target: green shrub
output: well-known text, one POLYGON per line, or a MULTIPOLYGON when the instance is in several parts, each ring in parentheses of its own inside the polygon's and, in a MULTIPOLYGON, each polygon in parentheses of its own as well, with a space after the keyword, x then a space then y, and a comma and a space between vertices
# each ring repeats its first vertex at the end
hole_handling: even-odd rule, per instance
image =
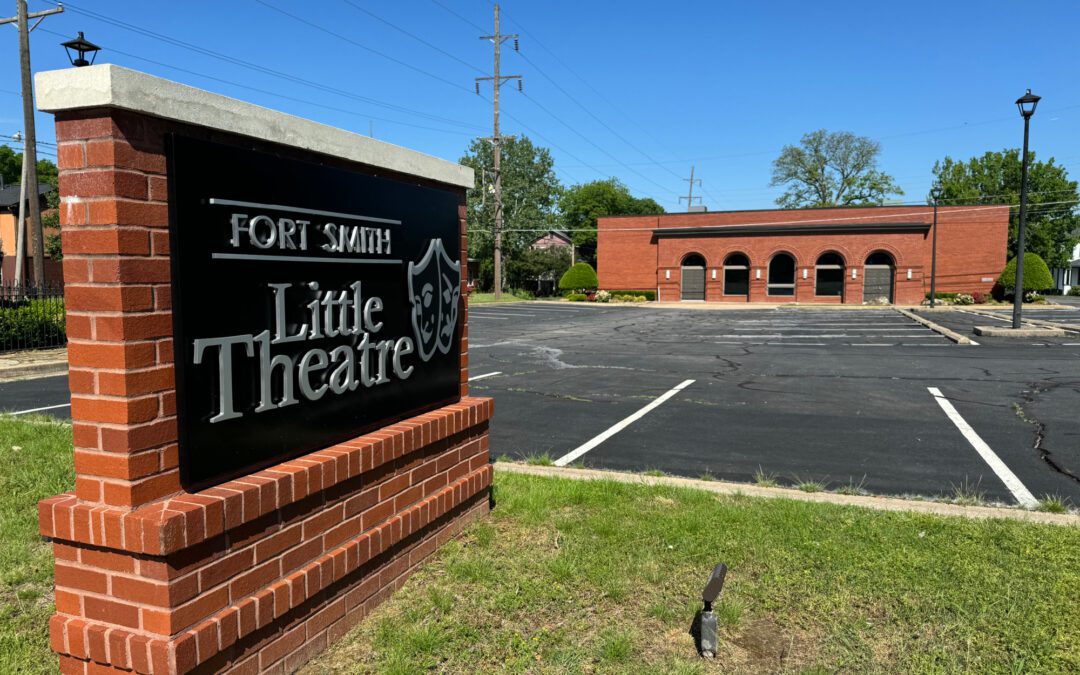
POLYGON ((65 335, 65 319, 63 309, 48 301, 32 300, 23 304, 0 307, 0 349, 32 349, 63 344, 65 335))
MULTIPOLYGON (((955 292, 937 292, 935 296, 937 300, 952 301, 956 300, 959 293, 955 292)), ((925 294, 925 299, 930 299, 930 291, 925 294)))
POLYGON ((954 301, 955 305, 970 305, 975 304, 975 300, 973 296, 969 294, 962 293, 958 293, 954 301))
POLYGON ((610 291, 613 295, 634 296, 640 296, 649 301, 655 301, 656 297, 656 290, 645 290, 623 289, 615 289, 610 291))
MULTIPOLYGON (((1023 291, 1042 291, 1054 287, 1053 278, 1044 260, 1036 254, 1028 252, 1024 257, 1024 268, 1023 291)), ((997 282, 1009 296, 1015 288, 1016 282, 1016 259, 1012 258, 1007 264, 997 282)))
POLYGON ((566 296, 570 302, 582 302, 586 301, 587 297, 584 293, 571 293, 566 296))
POLYGON ((595 290, 599 284, 595 270, 587 263, 581 262, 574 265, 564 273, 559 282, 559 290, 566 291, 595 290))
POLYGON ((1080 297, 1080 285, 1075 285, 1070 288, 1068 295, 1075 297, 1080 297))

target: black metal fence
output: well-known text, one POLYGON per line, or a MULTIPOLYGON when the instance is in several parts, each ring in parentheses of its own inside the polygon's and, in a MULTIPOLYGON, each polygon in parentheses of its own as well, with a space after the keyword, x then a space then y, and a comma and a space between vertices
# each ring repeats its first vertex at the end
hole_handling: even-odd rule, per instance
POLYGON ((61 347, 66 344, 64 297, 63 284, 56 284, 37 287, 30 285, 18 286, 0 283, 0 353, 12 351, 61 347))

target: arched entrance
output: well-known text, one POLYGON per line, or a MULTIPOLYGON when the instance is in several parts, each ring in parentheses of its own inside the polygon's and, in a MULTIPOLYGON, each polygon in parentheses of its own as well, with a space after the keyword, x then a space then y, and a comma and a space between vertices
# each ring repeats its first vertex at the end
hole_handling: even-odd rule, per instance
POLYGON ((788 253, 778 253, 770 261, 768 270, 767 291, 768 296, 795 296, 795 276, 796 266, 795 259, 788 253))
POLYGON ((749 296, 749 261, 746 255, 739 253, 731 253, 725 259, 723 265, 723 295, 728 296, 749 296))
POLYGON ((682 262, 681 269, 682 273, 681 280, 681 300, 686 301, 705 301, 705 269, 706 263, 704 257, 696 253, 687 255, 682 262))
POLYGON ((895 262, 889 253, 882 251, 878 251, 868 255, 864 265, 863 304, 893 304, 894 297, 895 262))
POLYGON ((844 259, 839 254, 831 252, 821 254, 816 262, 815 271, 815 294, 820 297, 836 297, 843 301, 844 276, 845 266, 844 259))

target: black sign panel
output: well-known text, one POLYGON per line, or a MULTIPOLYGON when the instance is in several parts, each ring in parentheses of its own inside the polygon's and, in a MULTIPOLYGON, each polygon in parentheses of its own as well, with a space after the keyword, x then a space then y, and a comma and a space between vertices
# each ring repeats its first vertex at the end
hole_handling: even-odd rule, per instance
POLYGON ((460 250, 459 193, 174 135, 168 143, 173 303, 181 481, 187 489, 198 489, 344 440, 385 424, 459 399, 460 250))

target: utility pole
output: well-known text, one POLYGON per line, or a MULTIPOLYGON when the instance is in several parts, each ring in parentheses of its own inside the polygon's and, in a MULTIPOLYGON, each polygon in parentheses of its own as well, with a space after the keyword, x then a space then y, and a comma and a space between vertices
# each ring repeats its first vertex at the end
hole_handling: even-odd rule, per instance
POLYGON ((694 176, 695 168, 692 164, 689 180, 685 178, 681 180, 689 181, 689 191, 688 196, 684 197, 680 196, 678 201, 681 203, 683 199, 687 199, 687 207, 689 213, 693 204, 694 199, 697 199, 700 204, 701 197, 694 197, 693 192, 694 183, 701 185, 701 179, 695 179, 694 176))
POLYGON ((500 109, 500 90, 503 83, 516 78, 520 92, 521 89, 521 75, 500 75, 501 44, 506 40, 513 39, 515 52, 518 48, 518 34, 502 34, 500 27, 500 8, 497 3, 494 7, 494 35, 480 36, 480 40, 490 40, 494 46, 494 58, 493 77, 476 77, 476 90, 479 95, 479 82, 491 80, 493 88, 493 136, 489 139, 493 144, 494 216, 494 292, 496 301, 501 298, 502 284, 502 245, 503 211, 501 183, 501 144, 503 138, 500 133, 499 117, 500 109))
MULTIPOLYGON (((27 168, 27 164, 25 160, 25 144, 24 149, 20 183, 20 198, 18 212, 16 243, 15 285, 20 287, 24 286, 24 270, 26 229, 25 225, 27 168)), ((22 140, 22 133, 17 131, 16 136, 18 140, 22 140)))
POLYGON ((39 288, 44 287, 44 240, 41 220, 39 196, 36 168, 36 135, 29 44, 29 33, 47 16, 64 12, 62 4, 54 9, 28 13, 26 0, 17 0, 17 16, 0 20, 0 25, 14 22, 18 24, 24 123, 23 181, 29 200, 29 212, 33 232, 34 254, 34 275, 35 285, 39 288), (27 22, 32 18, 39 19, 32 29, 27 22))

